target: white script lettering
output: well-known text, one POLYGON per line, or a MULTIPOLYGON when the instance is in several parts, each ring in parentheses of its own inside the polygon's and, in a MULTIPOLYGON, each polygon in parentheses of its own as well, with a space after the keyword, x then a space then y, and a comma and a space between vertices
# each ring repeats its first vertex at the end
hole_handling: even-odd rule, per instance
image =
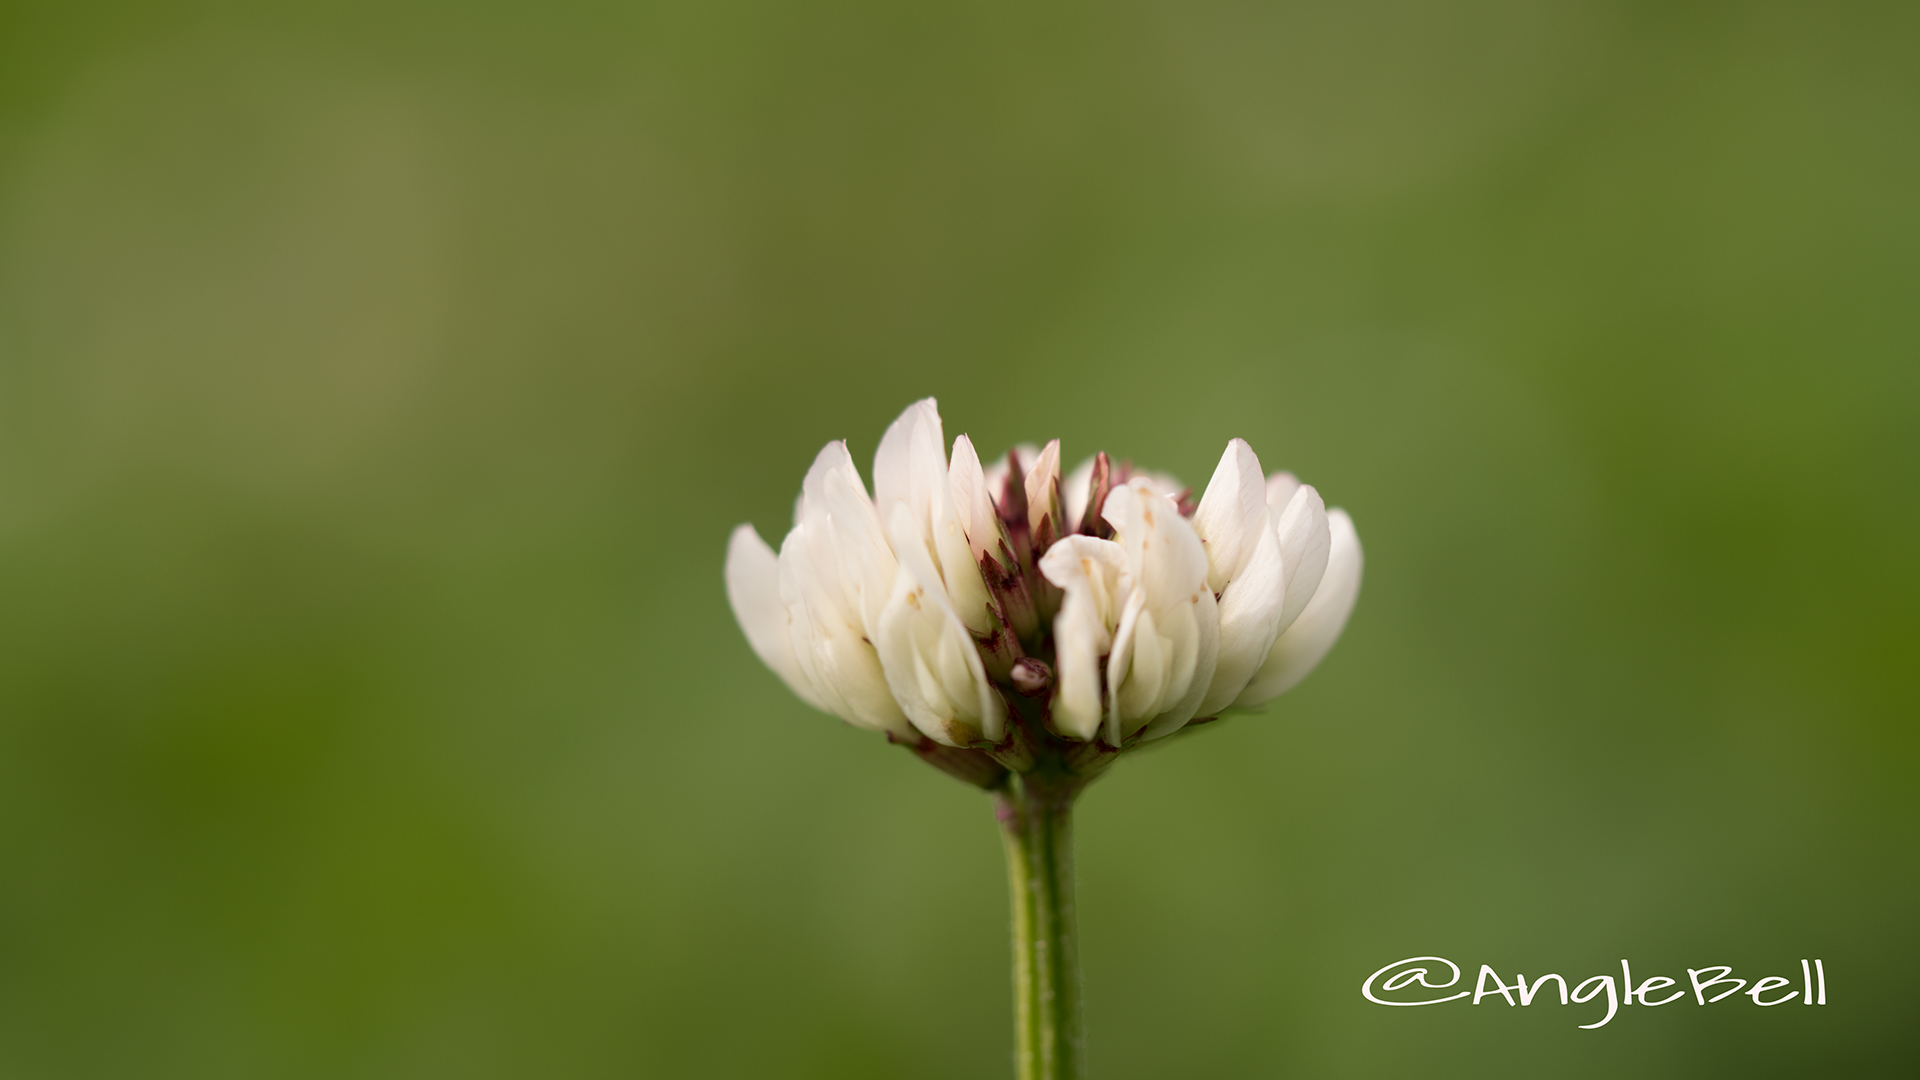
MULTIPOLYGON (((1463 967, 1441 956, 1416 956, 1383 966, 1362 982, 1363 997, 1374 1004, 1408 1007, 1436 1005, 1471 997, 1474 1006, 1491 996, 1499 996, 1511 1007, 1531 1006, 1545 984, 1552 981, 1558 988, 1559 1004, 1585 1004, 1606 997, 1606 1013, 1597 1020, 1576 1026, 1588 1031, 1609 1025, 1623 1005, 1659 1006, 1679 1001, 1689 995, 1676 978, 1656 974, 1636 983, 1630 963, 1622 958, 1619 977, 1610 974, 1589 976, 1570 989, 1567 977, 1551 972, 1531 981, 1518 971, 1509 985, 1490 964, 1480 964, 1474 989, 1433 997, 1429 992, 1446 990, 1461 983, 1463 967), (1404 994, 1417 1000, 1400 1000, 1390 995, 1404 994), (1444 967, 1445 980, 1436 981, 1444 967)), ((1742 993, 1763 1008, 1799 999, 1804 1005, 1827 1005, 1827 982, 1823 959, 1801 960, 1801 990, 1788 990, 1783 996, 1767 997, 1794 984, 1789 977, 1766 975, 1755 981, 1734 977, 1730 964, 1685 969, 1692 995, 1702 1007, 1742 993)))

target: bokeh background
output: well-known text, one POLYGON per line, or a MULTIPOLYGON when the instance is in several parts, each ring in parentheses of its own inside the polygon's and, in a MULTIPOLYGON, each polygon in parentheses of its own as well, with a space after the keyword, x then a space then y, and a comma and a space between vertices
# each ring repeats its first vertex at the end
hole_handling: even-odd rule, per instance
POLYGON ((928 393, 985 449, 1060 436, 1070 462, 1101 448, 1203 482, 1229 436, 1310 480, 1359 522, 1369 575, 1347 637, 1313 679, 1266 711, 1126 762, 1082 802, 1080 882, 1094 1077, 1911 1076, 1920 876, 1920 570, 1920 6, 1856 4, 1528 2, 896 4, 878 2, 225 4, 12 1, 0 7, 0 1077, 989 1077, 1009 1075, 1009 985, 1001 856, 983 797, 793 700, 745 648, 719 585, 726 532, 742 519, 777 537, 812 453, 844 436, 862 463, 897 410, 928 393), (1380 1009, 1357 994, 1374 967, 1425 952, 1522 972, 1673 974, 1719 962, 1751 977, 1825 959, 1830 1006, 1631 1009, 1597 1032, 1577 1007, 1380 1009))

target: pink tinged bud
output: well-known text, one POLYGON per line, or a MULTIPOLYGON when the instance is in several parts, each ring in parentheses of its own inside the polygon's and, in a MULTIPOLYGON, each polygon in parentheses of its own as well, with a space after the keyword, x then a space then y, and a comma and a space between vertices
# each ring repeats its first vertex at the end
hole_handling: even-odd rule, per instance
POLYGON ((1004 682, 1008 679, 1013 665, 1022 658, 1022 649, 1016 634, 1001 612, 998 603, 990 604, 990 614, 993 619, 993 627, 987 636, 974 639, 986 671, 991 679, 1004 682))
POLYGON ((1087 500, 1076 530, 1079 534, 1104 539, 1111 538, 1112 530, 1101 515, 1114 482, 1114 471, 1107 454, 1103 451, 1096 454, 1088 481, 1087 500))
POLYGON ((1024 492, 1033 553, 1036 558, 1043 554, 1048 546, 1064 532, 1061 526, 1062 515, 1059 495, 1060 479, 1060 441, 1056 439, 1048 442, 1024 479, 1024 492))
POLYGON ((1010 541, 1002 539, 997 553, 982 556, 981 571, 1008 627, 1020 641, 1037 642, 1041 627, 1039 615, 1019 559, 1010 548, 1010 541))
POLYGON ((1028 507, 1024 477, 1028 470, 1021 462, 1020 447, 1008 451, 1004 462, 998 464, 995 471, 998 475, 988 475, 989 482, 999 479, 994 492, 997 512, 1009 534, 1024 534, 1028 532, 1028 507))
POLYGON ((1037 659, 1029 657, 1020 659, 1012 666, 1009 679, 1016 691, 1027 697, 1038 697, 1045 694, 1052 684, 1052 672, 1048 665, 1037 659))
POLYGON ((1026 477, 1033 475, 1040 459, 1034 457, 1034 465, 1022 472, 1020 447, 1009 451, 1004 466, 1004 479, 997 509, 1007 539, 997 556, 989 555, 998 565, 998 570, 983 563, 983 571, 1021 641, 1037 647, 1046 622, 1051 619, 1058 604, 1058 593, 1036 571, 1026 477))
POLYGON ((1024 568, 1028 573, 1038 615, 1043 622, 1052 620, 1062 599, 1059 590, 1034 570, 1035 564, 1063 533, 1060 495, 1059 440, 1049 441, 1026 476, 1024 485, 1029 527, 1030 553, 1024 568))

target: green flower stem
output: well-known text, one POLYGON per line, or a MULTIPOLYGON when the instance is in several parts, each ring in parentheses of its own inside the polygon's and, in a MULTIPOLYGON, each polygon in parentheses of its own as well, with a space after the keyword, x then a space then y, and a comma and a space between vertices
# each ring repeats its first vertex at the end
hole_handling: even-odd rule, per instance
POLYGON ((1074 897, 1072 804, 1082 782, 1071 778, 1050 778, 1038 772, 1013 776, 995 795, 995 811, 1001 825, 1008 867, 1012 912, 1015 1006, 1015 1057, 1018 1080, 1076 1080, 1083 1075, 1084 1043, 1081 988, 1074 897))

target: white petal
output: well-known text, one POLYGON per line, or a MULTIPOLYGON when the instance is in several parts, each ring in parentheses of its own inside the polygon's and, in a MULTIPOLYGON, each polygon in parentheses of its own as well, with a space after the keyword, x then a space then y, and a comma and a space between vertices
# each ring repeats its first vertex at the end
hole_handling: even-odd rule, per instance
POLYGON ((916 456, 916 482, 928 485, 929 528, 942 581, 954 610, 972 633, 981 637, 989 634, 997 622, 991 612, 988 590, 958 508, 952 496, 951 483, 942 448, 937 442, 921 449, 916 456))
POLYGON ((1051 707, 1051 724, 1059 734, 1091 741, 1100 730, 1103 675, 1099 660, 1111 650, 1121 602, 1116 593, 1125 568, 1125 550, 1113 541, 1075 535, 1054 544, 1041 559, 1038 567, 1051 583, 1063 590, 1064 600, 1054 623, 1056 692, 1051 707))
POLYGON ((976 450, 969 437, 963 434, 954 439, 949 475, 954 501, 976 565, 982 555, 992 554, 999 559, 999 546, 1005 535, 993 506, 997 493, 983 471, 976 450))
MULTIPOLYGON (((912 545, 903 549, 892 595, 881 616, 875 644, 891 693, 916 729, 946 745, 964 746, 983 738, 997 742, 1005 733, 1004 705, 989 681, 971 635, 955 613, 941 587, 937 569, 922 549, 912 545)), ((895 532, 911 529, 910 511, 904 502, 893 503, 891 524, 895 532)))
POLYGON ((1091 495, 1092 476, 1096 459, 1090 456, 1074 468, 1062 482, 1061 492, 1065 522, 1063 529, 1077 530, 1082 524, 1091 495))
POLYGON ((911 458, 916 436, 930 427, 932 440, 937 447, 944 445, 936 399, 929 397, 912 404, 887 428, 876 451, 873 470, 875 503, 884 509, 890 502, 908 500, 910 495, 911 458))
POLYGON ((875 650, 864 630, 841 563, 833 551, 833 539, 823 511, 809 508, 807 520, 790 532, 783 543, 778 560, 780 598, 788 613, 788 627, 795 661, 823 707, 858 727, 912 737, 914 730, 890 693, 875 650))
POLYGON ((872 643, 879 615, 891 591, 897 563, 881 532, 870 501, 843 443, 824 446, 805 478, 800 521, 783 543, 779 557, 781 597, 788 610, 796 662, 829 710, 858 726, 912 736, 913 730, 891 695, 872 643))
POLYGON ((1168 473, 1153 471, 1135 471, 1128 477, 1128 482, 1143 486, 1154 493, 1172 499, 1189 488, 1177 478, 1168 473))
POLYGON ((1292 472, 1281 471, 1273 474, 1266 479, 1266 500, 1268 505, 1278 511, 1284 511, 1300 484, 1292 472))
POLYGON ((1135 617, 1126 625, 1124 641, 1118 641, 1114 656, 1109 665, 1109 683, 1113 687, 1111 723, 1117 728, 1117 736, 1108 739, 1116 745, 1143 725, 1146 719, 1160 712, 1170 676, 1172 642, 1162 637, 1152 611, 1142 603, 1134 612, 1135 617))
POLYGON ((1363 571, 1363 553, 1351 520, 1343 510, 1329 511, 1331 548, 1324 578, 1303 612, 1276 641, 1271 653, 1232 707, 1241 708, 1255 707, 1293 688, 1315 668, 1339 638, 1357 599, 1363 571))
POLYGON ((789 628, 790 617, 780 597, 778 557, 750 525, 742 524, 733 531, 729 541, 725 570, 725 583, 730 605, 754 652, 793 692, 812 707, 826 709, 796 660, 789 628))
POLYGON ((1112 490, 1102 515, 1115 529, 1117 539, 1127 551, 1129 570, 1136 575, 1137 587, 1147 590, 1149 604, 1159 611, 1190 599, 1194 591, 1206 583, 1208 568, 1205 546, 1169 498, 1152 492, 1142 483, 1131 481, 1112 490))
POLYGON ((1218 655, 1218 615, 1212 591, 1206 586, 1207 562, 1205 547, 1171 501, 1132 481, 1112 491, 1103 511, 1126 555, 1127 571, 1121 586, 1131 591, 1117 627, 1108 665, 1109 715, 1105 737, 1113 743, 1150 724, 1161 734, 1191 719, 1213 677, 1218 655))
POLYGON ((875 631, 879 614, 890 595, 897 561, 885 537, 872 503, 843 442, 829 443, 817 457, 803 484, 805 521, 810 547, 817 562, 835 561, 841 566, 840 580, 857 614, 864 633, 870 638, 875 631))
POLYGON ((953 486, 946 457, 942 424, 934 399, 928 397, 908 408, 888 429, 875 456, 875 506, 895 553, 904 557, 904 549, 913 545, 924 549, 941 575, 929 586, 944 588, 962 619, 975 634, 986 635, 994 624, 988 608, 988 594, 953 497, 953 486), (893 516, 896 504, 910 511, 904 519, 893 516))
POLYGON ((1130 675, 1136 638, 1145 607, 1145 593, 1135 587, 1127 596, 1119 617, 1105 671, 1105 681, 1108 697, 1108 707, 1101 735, 1110 746, 1120 746, 1128 732, 1126 723, 1137 718, 1135 714, 1124 715, 1119 692, 1130 675))
POLYGON ((1258 459, 1246 441, 1236 438, 1229 443, 1197 507, 1190 524, 1206 546, 1209 563, 1208 584, 1216 594, 1221 594, 1251 558, 1268 524, 1265 483, 1258 459))
POLYGON ((1141 741, 1150 741, 1172 733, 1196 716, 1217 669, 1219 624, 1216 600, 1211 590, 1203 587, 1196 590, 1185 604, 1179 605, 1158 622, 1160 632, 1173 644, 1172 663, 1167 696, 1163 698, 1161 710, 1141 727, 1141 741), (1172 692, 1182 687, 1183 691, 1176 696, 1172 692))
POLYGON ((1280 620, 1286 594, 1284 564, 1277 528, 1280 512, 1261 504, 1266 517, 1254 555, 1230 583, 1219 599, 1219 657, 1212 682, 1195 715, 1214 716, 1234 701, 1268 655, 1280 629, 1280 620))
POLYGON ((1330 540, 1328 516, 1318 492, 1310 485, 1298 485, 1280 518, 1277 527, 1286 577, 1286 595, 1279 621, 1280 630, 1283 634, 1304 609, 1320 584, 1327 566, 1330 540))

